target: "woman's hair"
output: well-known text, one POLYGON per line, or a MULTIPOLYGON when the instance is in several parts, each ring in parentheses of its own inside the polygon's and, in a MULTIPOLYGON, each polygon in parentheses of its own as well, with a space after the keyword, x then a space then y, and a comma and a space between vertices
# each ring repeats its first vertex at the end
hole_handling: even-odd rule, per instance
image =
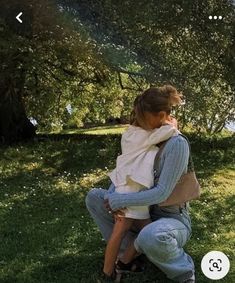
POLYGON ((161 111, 165 111, 169 115, 171 112, 172 106, 180 105, 182 101, 181 99, 182 95, 171 85, 165 85, 161 87, 151 87, 142 93, 142 94, 137 96, 135 100, 133 109, 131 113, 130 124, 133 124, 137 126, 145 127, 146 124, 145 119, 145 112, 156 113, 161 111))

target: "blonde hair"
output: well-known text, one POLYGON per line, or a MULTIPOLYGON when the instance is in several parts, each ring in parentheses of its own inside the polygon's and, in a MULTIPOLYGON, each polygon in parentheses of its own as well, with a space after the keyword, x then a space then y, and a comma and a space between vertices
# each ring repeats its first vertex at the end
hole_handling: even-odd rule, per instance
POLYGON ((168 115, 171 113, 172 107, 178 105, 182 103, 182 98, 181 100, 182 95, 177 90, 177 89, 170 85, 165 85, 161 87, 151 87, 145 91, 140 95, 137 96, 134 102, 134 106, 131 115, 130 123, 142 127, 146 129, 145 112, 156 113, 163 111, 168 115))

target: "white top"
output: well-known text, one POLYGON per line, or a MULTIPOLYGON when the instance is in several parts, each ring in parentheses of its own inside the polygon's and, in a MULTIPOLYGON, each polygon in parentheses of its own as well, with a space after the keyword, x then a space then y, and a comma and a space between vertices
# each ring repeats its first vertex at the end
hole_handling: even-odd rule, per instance
POLYGON ((127 193, 128 186, 130 188, 130 192, 133 192, 133 189, 137 191, 144 187, 149 188, 154 185, 153 168, 154 159, 159 148, 155 145, 168 139, 174 135, 178 135, 179 131, 171 125, 167 124, 156 129, 147 131, 142 128, 130 125, 127 130, 123 133, 121 141, 122 154, 117 157, 116 167, 109 175, 112 181, 116 188, 116 192, 127 193), (131 187, 127 185, 131 183, 131 187), (133 184, 136 183, 136 186, 133 184))

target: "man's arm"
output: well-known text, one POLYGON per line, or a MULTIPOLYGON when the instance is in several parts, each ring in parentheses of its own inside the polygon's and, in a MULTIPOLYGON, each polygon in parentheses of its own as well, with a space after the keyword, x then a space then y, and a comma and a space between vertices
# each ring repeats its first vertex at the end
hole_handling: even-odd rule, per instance
POLYGON ((109 203, 112 210, 120 209, 124 207, 131 206, 140 206, 157 204, 162 202, 166 200, 169 196, 173 190, 176 184, 184 172, 187 167, 189 155, 189 147, 187 141, 181 136, 171 138, 167 143, 162 153, 162 158, 161 162, 163 162, 162 167, 161 173, 159 179, 158 184, 152 188, 148 190, 142 191, 135 193, 122 194, 114 193, 108 195, 109 203))

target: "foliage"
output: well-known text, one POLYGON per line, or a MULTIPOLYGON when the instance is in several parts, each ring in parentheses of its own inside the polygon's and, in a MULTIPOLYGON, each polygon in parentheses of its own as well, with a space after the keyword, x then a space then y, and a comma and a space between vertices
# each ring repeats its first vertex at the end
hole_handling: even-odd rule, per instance
POLYGON ((102 46, 104 55, 110 59, 109 63, 112 69, 132 73, 133 69, 129 67, 130 58, 135 66, 139 66, 139 74, 143 75, 150 84, 158 85, 167 82, 171 82, 181 90, 185 96, 186 105, 176 112, 184 126, 191 121, 197 131, 205 130, 210 133, 221 131, 227 121, 234 120, 235 103, 234 98, 235 83, 233 74, 235 70, 234 53, 234 25, 235 13, 231 1, 167 1, 158 1, 157 6, 155 1, 140 1, 136 2, 132 1, 91 1, 91 2, 76 0, 72 1, 59 1, 64 8, 73 7, 73 14, 75 18, 79 18, 89 29, 90 34, 102 46), (116 60, 110 58, 110 54, 107 50, 111 43, 119 52, 116 60), (222 22, 209 20, 209 15, 216 14, 225 15, 222 22), (128 50, 130 55, 126 63, 119 59, 120 55, 124 55, 122 50, 128 50))
MULTIPOLYGON (((1 24, 1 59, 4 63, 2 67, 1 76, 9 77, 13 80, 22 80, 22 94, 28 115, 35 117, 38 122, 42 127, 50 129, 52 124, 58 125, 62 123, 61 119, 66 105, 71 101, 73 102, 73 107, 78 109, 76 118, 80 124, 89 111, 88 107, 92 103, 94 92, 101 84, 104 88, 107 80, 109 82, 109 70, 102 62, 99 57, 100 55, 94 50, 95 44, 92 40, 88 38, 82 29, 82 25, 80 25, 80 30, 75 31, 72 24, 61 13, 52 1, 37 2, 38 1, 22 1, 21 5, 33 7, 31 12, 34 16, 30 29, 29 34, 19 34, 14 31, 14 26, 9 25, 3 17, 1 24), (14 61, 14 65, 10 63, 14 61)), ((15 3, 11 0, 11 5, 5 9, 12 9, 15 3)))
POLYGON ((141 91, 150 85, 159 85, 169 81, 184 93, 186 104, 175 111, 182 126, 192 125, 196 131, 212 133, 221 131, 226 122, 233 121, 235 112, 234 93, 235 84, 233 75, 235 70, 234 55, 235 50, 234 35, 234 9, 230 0, 184 1, 145 1, 115 1, 111 0, 87 1, 81 0, 21 1, 11 0, 1 5, 0 20, 0 57, 1 61, 0 74, 4 87, 1 87, 1 97, 11 89, 17 90, 13 94, 22 98, 28 117, 32 116, 39 122, 39 129, 62 129, 62 127, 78 127, 88 123, 104 123, 110 118, 128 117, 131 109, 134 97, 141 91), (15 19, 9 21, 17 6, 24 10, 29 20, 28 27, 24 28, 17 26, 15 19), (218 13, 224 16, 222 21, 210 21, 207 16, 218 13), (65 109, 69 103, 74 111, 69 116, 65 109))

